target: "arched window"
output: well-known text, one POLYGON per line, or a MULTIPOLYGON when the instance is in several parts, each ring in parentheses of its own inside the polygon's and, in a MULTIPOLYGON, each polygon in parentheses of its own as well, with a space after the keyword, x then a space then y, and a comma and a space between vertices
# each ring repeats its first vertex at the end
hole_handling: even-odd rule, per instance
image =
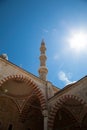
POLYGON ((12 130, 12 126, 13 127, 11 123, 8 128, 8 130, 12 130))

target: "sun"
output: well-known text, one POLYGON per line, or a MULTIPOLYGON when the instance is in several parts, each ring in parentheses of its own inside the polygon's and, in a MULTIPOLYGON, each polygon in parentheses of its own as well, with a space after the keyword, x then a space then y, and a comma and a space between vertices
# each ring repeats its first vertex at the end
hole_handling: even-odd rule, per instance
POLYGON ((81 52, 86 50, 87 44, 87 33, 82 31, 77 31, 79 32, 75 31, 73 33, 72 31, 70 38, 68 39, 69 47, 75 51, 77 52, 81 52))

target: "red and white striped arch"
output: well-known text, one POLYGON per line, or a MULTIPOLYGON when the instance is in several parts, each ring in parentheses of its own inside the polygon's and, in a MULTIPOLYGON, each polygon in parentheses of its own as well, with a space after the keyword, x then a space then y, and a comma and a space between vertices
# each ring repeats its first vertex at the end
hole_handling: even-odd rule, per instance
POLYGON ((3 84, 10 80, 14 79, 18 81, 23 81, 26 85, 31 86, 38 99, 39 99, 42 110, 44 110, 46 107, 46 101, 44 95, 41 90, 38 86, 39 85, 35 85, 37 84, 29 78, 25 76, 21 75, 11 75, 6 77, 0 81, 0 86, 1 88, 3 84))
POLYGON ((52 129, 53 127, 54 122, 57 111, 63 106, 63 102, 64 103, 69 100, 69 99, 74 100, 78 102, 83 105, 85 105, 86 104, 83 99, 81 99, 78 97, 74 95, 65 95, 61 97, 56 101, 55 102, 55 103, 51 109, 48 119, 48 127, 52 129))

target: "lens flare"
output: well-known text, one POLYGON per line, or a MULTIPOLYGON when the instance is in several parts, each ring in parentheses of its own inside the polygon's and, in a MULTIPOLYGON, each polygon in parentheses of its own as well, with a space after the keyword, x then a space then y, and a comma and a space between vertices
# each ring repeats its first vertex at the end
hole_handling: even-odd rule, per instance
POLYGON ((87 33, 81 31, 79 32, 73 32, 68 40, 68 41, 70 48, 77 52, 81 52, 86 50, 87 44, 87 33))

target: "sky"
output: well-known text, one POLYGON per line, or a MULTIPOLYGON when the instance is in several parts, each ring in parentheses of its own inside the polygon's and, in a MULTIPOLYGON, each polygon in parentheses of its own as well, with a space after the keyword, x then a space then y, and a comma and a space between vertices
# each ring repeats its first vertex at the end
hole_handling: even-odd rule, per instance
POLYGON ((4 53, 8 55, 8 60, 13 63, 27 71, 39 77, 38 73, 38 69, 40 65, 39 59, 40 53, 39 49, 41 44, 42 38, 45 41, 47 50, 46 53, 47 57, 47 61, 46 63, 48 70, 47 80, 57 87, 62 88, 68 84, 73 83, 77 81, 87 75, 87 50, 86 52, 87 44, 87 0, 0 0, 0 55, 4 53))

